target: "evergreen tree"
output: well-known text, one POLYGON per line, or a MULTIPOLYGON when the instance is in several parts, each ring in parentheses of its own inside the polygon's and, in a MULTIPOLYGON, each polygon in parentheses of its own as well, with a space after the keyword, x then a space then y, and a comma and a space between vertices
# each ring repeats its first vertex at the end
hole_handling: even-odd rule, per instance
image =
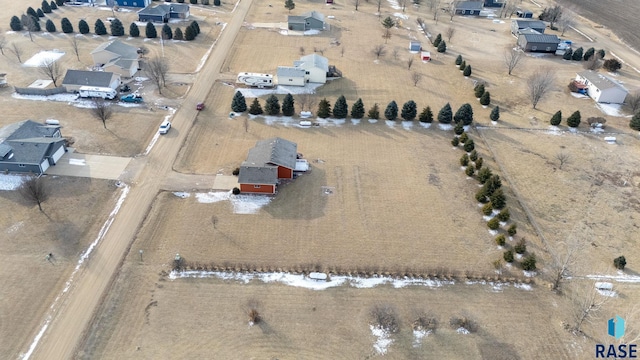
POLYGON ((374 103, 373 107, 369 110, 367 115, 369 119, 376 120, 378 120, 380 116, 379 109, 379 107, 377 103, 374 103))
POLYGON ((470 177, 473 177, 475 173, 475 168, 472 166, 467 166, 465 170, 465 174, 470 177))
POLYGON ((43 0, 41 4, 41 8, 43 13, 51 13, 52 11, 50 4, 45 0, 43 0))
POLYGON ((484 184, 483 188, 484 187, 488 196, 491 196, 497 189, 501 188, 502 183, 501 182, 500 177, 497 175, 493 175, 488 178, 488 179, 484 184))
POLYGON ((245 98, 241 92, 237 91, 232 99, 231 110, 237 113, 242 113, 247 110, 246 102, 245 98))
POLYGON ((195 39, 196 35, 196 30, 191 26, 187 26, 185 30, 184 37, 185 40, 187 41, 191 41, 195 39))
POLYGON ((333 113, 333 117, 339 119, 343 119, 347 117, 348 113, 348 106, 345 98, 342 94, 336 101, 334 105, 332 113, 333 113))
POLYGON ((447 48, 446 46, 446 42, 443 40, 438 44, 437 48, 437 52, 441 53, 445 53, 447 48))
POLYGON ((293 0, 285 0, 285 2, 284 6, 289 12, 295 8, 295 4, 293 0))
POLYGON ((497 106, 493 108, 490 114, 490 117, 491 121, 497 122, 499 120, 500 116, 500 111, 499 106, 497 106))
POLYGON ((454 129, 456 133, 459 132, 460 132, 460 138, 459 136, 460 143, 465 144, 469 139, 468 135, 464 130, 463 126, 460 124, 458 124, 454 129), (461 132, 457 129, 462 129, 462 131, 461 132))
POLYGON ((457 147, 459 144, 459 139, 458 137, 454 137, 451 142, 451 144, 455 147, 457 147))
POLYGON ((486 90, 480 99, 480 104, 484 106, 488 106, 489 105, 491 100, 490 96, 490 92, 486 90))
POLYGON ((510 237, 511 236, 515 236, 517 232, 517 225, 515 223, 510 225, 507 231, 510 237))
POLYGON ((490 200, 493 208, 498 210, 503 209, 506 205, 506 198, 501 188, 497 188, 490 197, 490 200))
POLYGON ((174 33, 174 37, 173 35, 174 40, 178 40, 180 41, 184 39, 183 33, 181 29, 177 27, 174 33))
POLYGON ((484 204, 488 202, 486 190, 484 188, 480 188, 482 189, 479 189, 475 196, 476 200, 480 203, 484 204))
POLYGON ((435 38, 433 42, 434 47, 438 47, 440 43, 442 40, 442 35, 440 34, 438 34, 435 38))
POLYGON ((73 26, 71 22, 70 22, 68 18, 65 17, 61 19, 61 28, 64 34, 65 33, 73 33, 73 26))
POLYGON ((640 131, 640 112, 638 112, 631 118, 629 126, 634 130, 639 131, 640 131))
POLYGON ((495 218, 493 218, 487 222, 487 226, 488 226, 490 230, 495 230, 499 229, 500 223, 499 225, 499 220, 494 217, 495 218))
POLYGON ((513 263, 514 261, 514 256, 513 249, 509 249, 503 253, 503 257, 506 263, 513 263))
POLYGON ((471 105, 467 103, 465 103, 459 108, 454 116, 454 121, 456 124, 460 123, 465 126, 469 125, 472 123, 473 119, 473 111, 471 105))
POLYGON ((472 150, 474 151, 471 151, 469 155, 469 159, 474 162, 477 161, 478 157, 478 154, 476 150, 472 150))
POLYGON ((45 24, 45 28, 47 32, 52 33, 56 32, 56 30, 57 30, 55 25, 51 19, 47 19, 46 23, 45 24))
POLYGON ((459 66, 462 62, 463 60, 461 55, 459 55, 456 57, 455 64, 455 65, 459 66))
POLYGON ((575 111, 574 113, 567 118, 567 124, 569 127, 576 128, 578 127, 581 121, 581 116, 580 111, 575 111))
POLYGON ((124 36, 125 32, 124 27, 122 23, 119 19, 116 19, 112 20, 110 25, 111 35, 114 36, 124 36))
POLYGON ((54 3, 56 2, 52 0, 50 3, 50 6, 51 10, 55 10, 59 8, 58 7, 56 3, 54 3))
POLYGON ((106 35, 107 33, 107 31, 105 26, 103 22, 99 19, 97 19, 94 26, 94 31, 96 35, 106 35))
POLYGON ((510 218, 510 213, 508 209, 509 208, 503 208, 496 217, 502 222, 507 222, 510 218))
POLYGON ((573 54, 573 50, 570 48, 566 50, 563 56, 563 59, 566 60, 572 60, 573 54))
POLYGON ((587 50, 584 54, 583 59, 584 61, 588 61, 595 53, 595 49, 592 47, 588 49, 587 50))
POLYGON ((193 5, 197 4, 197 0, 190 0, 190 4, 195 4, 193 5))
POLYGON ((414 121, 417 115, 417 104, 412 100, 408 100, 403 106, 401 112, 401 117, 406 121, 414 121))
POLYGON ((419 121, 423 123, 432 123, 433 121, 433 114, 431 109, 430 106, 425 107, 419 116, 419 121))
POLYGON ((152 22, 147 22, 145 30, 145 34, 146 38, 156 38, 157 36, 157 32, 155 26, 152 22))
POLYGON ((35 10, 31 7, 28 7, 26 14, 33 17, 34 18, 38 21, 38 15, 35 10))
POLYGON ((12 16, 11 20, 10 21, 10 27, 12 31, 20 31, 23 29, 23 25, 20 19, 16 16, 12 16))
POLYGON ((466 167, 469 163, 469 158, 467 154, 463 154, 459 161, 461 166, 466 167))
POLYGON ((394 100, 389 103, 384 112, 384 115, 386 119, 392 121, 397 119, 398 112, 398 108, 397 104, 394 100))
POLYGON ((506 243, 506 239, 504 235, 505 234, 498 234, 500 235, 496 236, 495 241, 498 246, 504 247, 506 243))
POLYGON ((37 14, 38 20, 37 18, 38 22, 40 17, 41 18, 45 17, 44 13, 41 8, 38 8, 36 12, 37 14))
POLYGON ((481 209, 483 215, 488 216, 492 214, 493 209, 490 203, 486 203, 481 209))
POLYGON ((463 76, 467 77, 471 75, 472 74, 472 70, 471 65, 466 65, 466 66, 463 71, 463 76))
POLYGON ((439 111, 438 118, 438 122, 442 123, 443 124, 450 124, 452 121, 452 116, 453 116, 451 107, 449 103, 446 103, 444 107, 439 111))
POLYGON ((463 147, 466 152, 470 152, 474 150, 475 146, 474 141, 471 139, 469 139, 469 140, 465 142, 464 147, 463 147))
POLYGON ((464 70, 466 67, 466 62, 467 61, 463 60, 459 67, 460 72, 461 71, 465 71, 464 70))
POLYGON ((583 49, 584 48, 580 47, 574 51, 572 56, 572 60, 577 61, 581 61, 583 58, 583 49))
MULTIPOLYGON (((331 106, 329 102, 326 98, 323 98, 319 103, 318 107, 318 111, 317 113, 318 117, 325 119, 331 116, 331 106)), ((375 104, 374 107, 376 106, 375 104)))
POLYGON ((140 34, 139 29, 136 23, 131 23, 129 29, 129 35, 132 37, 139 37, 140 34))
POLYGON ((67 0, 56 0, 57 7, 58 6, 64 6, 64 2, 67 0))
POLYGON ((189 26, 191 27, 195 30, 195 34, 196 36, 200 34, 201 31, 198 23, 195 20, 191 22, 189 26))
POLYGON ((486 184, 487 181, 492 177, 492 173, 490 169, 486 167, 483 167, 478 173, 477 180, 482 184, 486 184))
POLYGON ((537 261, 534 253, 531 253, 531 254, 525 257, 522 261, 522 267, 524 271, 534 271, 537 269, 536 264, 537 261))
POLYGON ((365 109, 362 101, 360 98, 352 105, 351 112, 351 118, 354 119, 362 119, 365 113, 365 109))
POLYGON ((485 87, 483 83, 478 83, 474 88, 474 93, 476 98, 480 99, 484 93, 485 91, 485 87))
POLYGON ((523 238, 519 240, 514 247, 515 252, 519 254, 524 254, 526 251, 526 243, 524 238, 523 238))
POLYGON ((249 110, 249 114, 254 115, 261 115, 263 112, 262 108, 258 99, 259 98, 254 98, 254 99, 250 106, 249 110))
POLYGON ((272 94, 267 98, 265 106, 265 113, 268 115, 274 116, 279 114, 280 112, 280 106, 279 101, 276 95, 272 94))
POLYGON ((171 40, 173 37, 173 33, 171 28, 168 24, 164 24, 161 31, 162 33, 162 38, 166 40, 171 40))
POLYGON ((601 49, 596 52, 597 56, 601 59, 605 59, 604 58, 606 54, 605 50, 603 49, 601 49))
POLYGON ((221 5, 221 1, 219 0, 214 0, 213 2, 214 6, 219 6, 221 5))
POLYGON ((479 170, 483 169, 483 159, 484 158, 480 157, 475 161, 475 166, 476 170, 481 171, 479 170))
POLYGON ((295 112, 295 108, 294 104, 295 102, 293 96, 290 94, 286 94, 283 100, 282 105, 282 112, 284 116, 293 116, 295 112))
POLYGON ((78 28, 80 33, 83 34, 87 34, 91 31, 90 30, 88 23, 84 20, 80 20, 78 24, 78 28))
POLYGON ((550 124, 554 126, 556 126, 560 125, 562 117, 562 114, 560 110, 554 114, 550 120, 550 124))

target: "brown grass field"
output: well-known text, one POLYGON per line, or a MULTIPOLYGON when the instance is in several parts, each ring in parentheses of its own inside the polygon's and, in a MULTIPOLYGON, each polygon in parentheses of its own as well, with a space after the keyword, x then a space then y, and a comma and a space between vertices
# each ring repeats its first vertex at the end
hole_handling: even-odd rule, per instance
MULTIPOLYGON (((174 166, 175 171, 200 174, 231 173, 257 140, 278 136, 294 141, 312 165, 312 171, 281 187, 278 195, 255 215, 234 214, 228 201, 206 204, 160 192, 78 354, 79 358, 217 358, 369 358, 375 356, 369 309, 378 304, 391 304, 399 314, 400 328, 386 358, 500 359, 581 358, 593 353, 593 343, 607 340, 603 328, 607 317, 629 308, 638 291, 634 283, 617 287, 620 296, 607 303, 601 319, 585 326, 586 337, 572 335, 561 326, 571 322, 573 287, 591 287, 593 282, 576 279, 564 297, 547 290, 553 253, 562 251, 562 242, 574 236, 589 239, 573 274, 578 276, 596 273, 616 274, 609 268, 614 257, 624 254, 629 262, 627 273, 636 274, 637 242, 630 230, 637 226, 638 206, 637 137, 628 130, 628 118, 607 116, 607 130, 618 137, 618 145, 605 145, 601 135, 592 135, 584 121, 588 116, 604 116, 590 100, 571 98, 565 86, 581 65, 552 57, 530 57, 509 77, 502 65, 502 51, 513 46, 508 21, 501 25, 485 19, 455 17, 452 24, 444 14, 436 26, 425 9, 406 8, 409 19, 393 30, 384 55, 377 62, 370 49, 384 42, 374 3, 362 3, 358 13, 349 5, 326 6, 317 0, 297 4, 292 14, 318 9, 331 18, 331 31, 315 36, 283 36, 276 30, 252 28, 249 23, 286 21, 287 11, 279 4, 256 0, 223 69, 231 80, 241 71, 274 73, 277 65, 288 65, 299 57, 302 46, 307 54, 319 49, 345 76, 320 88, 316 97, 333 101, 344 93, 349 104, 362 97, 367 109, 374 103, 416 101, 420 110, 429 104, 435 113, 448 101, 455 110, 466 101, 474 105, 476 124, 488 126, 470 132, 485 163, 502 176, 513 221, 538 257, 540 270, 532 291, 508 287, 493 293, 491 286, 458 284, 435 289, 421 287, 357 289, 346 287, 317 291, 257 282, 242 284, 212 279, 166 280, 174 254, 179 253, 189 262, 291 268, 317 265, 324 270, 446 271, 493 274, 491 262, 501 257, 475 203, 476 181, 466 178, 457 161, 463 152, 451 148, 452 132, 417 125, 405 130, 399 122, 390 129, 384 121, 307 129, 267 124, 260 118, 250 120, 247 132, 241 118, 227 119, 234 88, 216 82, 174 166), (541 66, 552 67, 557 73, 556 90, 532 111, 523 88, 528 74, 541 66), (472 94, 473 80, 486 80, 493 102, 501 107, 501 121, 494 127, 472 94), (410 324, 419 310, 434 314, 440 325, 419 347, 414 347, 410 324), (432 34, 443 33, 450 26, 457 28, 446 53, 439 55, 417 29, 416 16, 424 17, 432 34), (579 108, 584 119, 577 133, 547 131, 549 117, 559 109, 566 116, 579 108), (459 335, 448 324, 450 316, 467 315, 479 325, 478 334, 459 335), (425 65, 407 51, 410 39, 419 39, 435 58, 425 65), (475 70, 466 80, 452 63, 460 53, 475 70), (248 328, 246 311, 255 304, 265 321, 248 328), (543 232, 539 238, 519 201, 527 207, 543 232), (560 169, 555 158, 560 151, 570 154, 570 161, 560 169), (409 81, 412 71, 424 76, 416 87, 409 81), (322 195, 322 185, 336 188, 331 196, 322 195), (411 55, 416 59, 409 71, 406 61, 411 55), (214 229, 212 215, 219 219, 214 229), (144 250, 143 262, 137 251, 144 250)), ((30 248, 14 248, 15 260, 0 266, 5 283, 0 324, 20 323, 19 313, 42 314, 73 267, 78 253, 92 240, 112 204, 112 183, 65 179, 62 194, 46 203, 53 209, 89 202, 104 205, 85 215, 50 214, 56 225, 73 222, 78 245, 60 250, 70 258, 54 273, 42 259, 45 234, 28 225, 38 210, 16 206, 19 194, 3 192, 0 200, 18 210, 1 225, 8 230, 20 225, 19 237, 29 237, 30 248), (36 263, 39 277, 25 276, 24 265, 36 263), (42 299, 25 305, 17 295, 42 299), (8 292, 20 286, 28 289, 23 292, 8 292), (73 195, 77 186, 87 191, 73 195)), ((62 132, 75 138, 77 151, 132 156, 144 150, 164 112, 149 107, 118 109, 107 130, 84 109, 48 102, 46 107, 34 106, 28 117, 40 120, 56 116, 65 126, 62 132)), ((149 104, 179 106, 190 76, 221 28, 216 22, 229 18, 233 3, 221 8, 192 11, 203 28, 203 39, 187 44, 164 44, 175 78, 162 99, 148 82, 143 90, 149 104)), ((15 356, 24 349, 41 317, 35 315, 31 321, 0 329, 0 348, 15 356)), ((7 41, 20 41, 31 55, 42 49, 68 49, 68 39, 38 35, 34 43, 19 34, 6 34, 7 41)), ((25 119, 23 108, 35 103, 11 98, 9 90, 2 90, 0 98, 6 116, 0 125, 25 119)), ((25 86, 41 76, 20 66, 10 54, 0 60, 10 74, 9 82, 25 86)), ((68 16, 75 26, 82 16, 92 25, 96 18, 111 16, 108 11, 65 8, 55 16, 68 16)), ((89 51, 106 39, 84 38, 81 65, 69 51, 62 59, 68 68, 90 65, 89 51)), ((640 83, 639 75, 624 68, 618 77, 631 89, 640 83)), ((153 54, 160 54, 159 44, 138 39, 126 41, 150 47, 153 54)), ((566 33, 578 46, 589 47, 577 33, 566 33)), ((383 17, 400 11, 383 4, 383 17)), ((134 13, 121 13, 126 29, 134 13)), ((521 271, 512 267, 506 275, 521 276, 521 271)), ((25 1, 23 7, 39 5, 38 1, 25 1)), ((11 14, 4 14, 0 19, 6 25, 11 14)))

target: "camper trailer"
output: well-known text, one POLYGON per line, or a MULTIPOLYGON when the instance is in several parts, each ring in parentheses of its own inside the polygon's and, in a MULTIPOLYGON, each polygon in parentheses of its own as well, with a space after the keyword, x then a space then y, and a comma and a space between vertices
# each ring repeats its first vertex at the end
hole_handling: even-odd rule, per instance
POLYGON ((112 100, 116 97, 117 93, 114 89, 106 87, 95 87, 83 86, 79 88, 79 96, 83 98, 99 98, 112 100))
POLYGON ((243 73, 239 73, 237 79, 237 83, 243 84, 249 86, 261 88, 274 87, 273 76, 274 75, 268 74, 252 73, 244 72, 243 73))

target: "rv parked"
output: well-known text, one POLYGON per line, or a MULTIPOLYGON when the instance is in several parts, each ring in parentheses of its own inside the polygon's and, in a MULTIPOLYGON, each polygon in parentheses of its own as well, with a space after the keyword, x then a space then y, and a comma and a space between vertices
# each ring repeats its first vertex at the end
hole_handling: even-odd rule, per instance
POLYGON ((274 86, 273 75, 269 74, 251 73, 245 72, 243 73, 239 73, 237 79, 237 83, 238 83, 254 87, 263 88, 269 87, 269 88, 274 86))
POLYGON ((79 96, 83 98, 99 98, 112 100, 118 95, 115 89, 104 87, 95 87, 83 86, 79 88, 79 96))

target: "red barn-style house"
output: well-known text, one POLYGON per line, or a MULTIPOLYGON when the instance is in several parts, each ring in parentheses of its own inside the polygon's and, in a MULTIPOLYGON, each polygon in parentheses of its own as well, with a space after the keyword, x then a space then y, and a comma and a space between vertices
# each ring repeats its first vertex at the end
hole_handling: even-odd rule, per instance
POLYGON ((255 147, 250 149, 246 160, 241 164, 238 180, 241 192, 247 193, 275 194, 278 182, 282 179, 293 179, 294 169, 296 168, 297 148, 297 144, 281 138, 276 137, 270 139, 258 141, 255 147))

